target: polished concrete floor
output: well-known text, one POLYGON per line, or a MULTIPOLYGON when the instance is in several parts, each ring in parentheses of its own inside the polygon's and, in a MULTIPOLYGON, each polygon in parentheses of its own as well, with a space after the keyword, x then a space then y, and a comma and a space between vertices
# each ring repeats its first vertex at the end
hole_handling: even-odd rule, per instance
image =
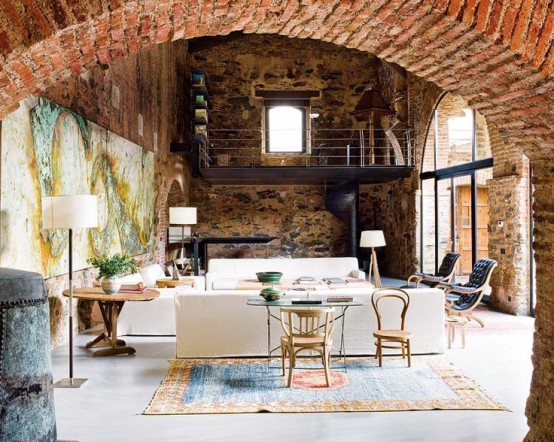
MULTIPOLYGON (((532 318, 507 316, 485 310, 478 313, 485 319, 487 327, 482 329, 475 325, 468 325, 466 349, 454 348, 446 351, 446 357, 475 380, 511 411, 432 411, 308 414, 274 414, 268 413, 224 415, 148 416, 141 415, 164 376, 168 360, 174 356, 174 337, 125 337, 126 341, 137 349, 136 355, 93 358, 83 345, 94 336, 90 334, 77 335, 75 345, 74 376, 89 378, 81 389, 55 389, 55 398, 58 438, 62 440, 99 441, 237 441, 245 442, 302 441, 334 442, 377 441, 445 441, 500 442, 521 441, 528 430, 524 413, 532 373, 531 356, 533 322, 532 318)), ((54 381, 67 376, 68 352, 66 347, 52 351, 54 381)))

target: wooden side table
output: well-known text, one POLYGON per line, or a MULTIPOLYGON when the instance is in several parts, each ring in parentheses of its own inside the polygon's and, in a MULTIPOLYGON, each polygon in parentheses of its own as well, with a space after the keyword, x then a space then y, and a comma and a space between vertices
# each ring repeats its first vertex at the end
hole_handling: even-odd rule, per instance
MULTIPOLYGON (((135 349, 126 345, 125 341, 117 338, 117 320, 125 302, 130 301, 149 301, 159 297, 159 291, 151 289, 147 289, 144 293, 117 293, 113 295, 108 295, 100 288, 79 288, 73 289, 73 297, 79 299, 93 301, 97 301, 101 312, 105 327, 104 331, 92 341, 86 344, 86 348, 97 347, 108 347, 94 352, 92 356, 107 356, 119 354, 128 354, 132 355, 136 353, 135 349)), ((69 290, 63 290, 63 296, 69 296, 69 290)))
POLYGON ((158 288, 171 288, 179 286, 191 286, 192 288, 196 288, 196 282, 194 278, 182 278, 178 280, 174 280, 171 278, 161 278, 156 280, 156 284, 158 288))

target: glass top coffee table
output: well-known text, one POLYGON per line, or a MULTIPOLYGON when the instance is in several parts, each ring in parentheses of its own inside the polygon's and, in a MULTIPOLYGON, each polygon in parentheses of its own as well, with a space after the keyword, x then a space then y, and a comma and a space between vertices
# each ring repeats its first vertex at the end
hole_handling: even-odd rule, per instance
POLYGON ((354 299, 350 301, 328 301, 322 298, 319 303, 318 300, 313 298, 296 298, 292 297, 287 299, 281 299, 274 301, 269 301, 259 298, 248 299, 247 304, 250 306, 265 307, 267 311, 267 351, 268 365, 270 361, 273 353, 281 347, 271 348, 271 333, 270 328, 271 318, 280 321, 282 319, 271 312, 271 308, 278 307, 312 308, 331 307, 337 307, 341 309, 340 314, 334 318, 336 320, 340 319, 341 323, 340 344, 338 349, 338 358, 343 361, 345 372, 346 370, 346 357, 344 337, 344 330, 347 310, 351 307, 358 307, 366 305, 365 303, 358 301, 354 299), (298 301, 296 300, 305 302, 298 303, 294 301, 298 301))

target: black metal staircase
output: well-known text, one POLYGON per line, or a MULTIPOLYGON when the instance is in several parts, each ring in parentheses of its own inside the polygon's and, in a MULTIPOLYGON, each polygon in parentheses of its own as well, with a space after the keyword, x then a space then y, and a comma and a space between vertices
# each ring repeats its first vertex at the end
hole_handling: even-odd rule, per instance
POLYGON ((328 191, 325 197, 325 206, 333 215, 345 223, 348 229, 348 243, 347 252, 348 256, 357 257, 358 253, 358 241, 360 228, 358 219, 359 205, 359 185, 357 181, 348 181, 337 185, 328 191))

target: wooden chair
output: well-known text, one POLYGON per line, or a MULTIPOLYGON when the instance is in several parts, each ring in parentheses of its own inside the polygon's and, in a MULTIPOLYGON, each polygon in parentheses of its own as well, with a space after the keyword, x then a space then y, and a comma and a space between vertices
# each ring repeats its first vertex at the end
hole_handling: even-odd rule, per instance
POLYGON ((293 371, 298 353, 304 350, 315 350, 320 354, 325 373, 326 385, 330 386, 330 359, 332 344, 332 340, 331 336, 334 328, 334 313, 335 309, 327 307, 321 308, 305 308, 283 307, 280 310, 281 322, 285 335, 281 337, 282 367, 283 377, 285 374, 285 359, 289 357, 289 371, 287 387, 291 387, 293 371))
POLYGON ((475 264, 470 275, 467 283, 463 284, 459 284, 441 283, 436 286, 439 288, 443 288, 447 297, 445 307, 447 315, 452 316, 462 316, 466 317, 470 320, 475 320, 484 328, 484 322, 472 314, 474 309, 481 301, 486 289, 489 289, 489 282, 493 271, 497 264, 496 260, 490 259, 480 259, 475 264))
POLYGON ((398 288, 384 288, 375 291, 372 296, 372 304, 376 314, 378 329, 372 334, 376 340, 376 353, 375 357, 379 359, 379 366, 382 367, 383 348, 388 348, 401 349, 403 360, 407 354, 408 367, 411 367, 411 354, 410 341, 412 336, 411 332, 405 330, 405 320, 410 301, 410 297, 408 293, 402 289, 398 288), (383 318, 381 312, 381 303, 386 300, 387 303, 392 302, 398 303, 400 308, 400 324, 399 328, 393 328, 383 329, 383 318))
POLYGON ((437 286, 440 282, 450 282, 454 274, 455 266, 461 255, 457 253, 447 253, 444 258, 437 274, 433 274, 416 272, 408 278, 407 283, 408 287, 412 281, 415 282, 415 288, 419 287, 420 282, 433 287, 437 286))

